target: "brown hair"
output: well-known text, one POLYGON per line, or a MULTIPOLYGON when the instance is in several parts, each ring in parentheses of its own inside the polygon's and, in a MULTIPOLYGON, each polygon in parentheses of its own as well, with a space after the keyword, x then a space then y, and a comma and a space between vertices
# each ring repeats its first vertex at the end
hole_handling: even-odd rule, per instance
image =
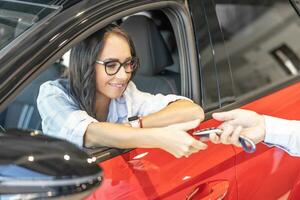
MULTIPOLYGON (((114 33, 119 35, 123 37, 127 40, 130 47, 131 55, 133 57, 137 57, 133 42, 127 33, 117 25, 110 24, 104 28, 96 32, 84 40, 80 42, 72 48, 70 56, 70 64, 68 77, 70 85, 70 91, 73 98, 75 98, 81 109, 86 111, 90 116, 95 117, 94 106, 95 97, 96 91, 95 63, 100 52, 103 48, 104 41, 109 33, 114 33)), ((131 78, 135 75, 135 70, 132 74, 131 78)))

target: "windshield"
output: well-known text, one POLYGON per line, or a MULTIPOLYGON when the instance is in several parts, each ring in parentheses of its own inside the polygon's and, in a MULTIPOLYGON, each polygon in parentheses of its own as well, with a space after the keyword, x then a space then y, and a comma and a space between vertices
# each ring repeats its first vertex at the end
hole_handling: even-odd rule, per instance
POLYGON ((46 4, 51 4, 53 1, 45 1, 39 0, 41 1, 33 0, 29 1, 7 0, 0 0, 0 50, 2 49, 27 30, 34 26, 43 19, 52 16, 53 13, 61 7, 49 5, 46 4))

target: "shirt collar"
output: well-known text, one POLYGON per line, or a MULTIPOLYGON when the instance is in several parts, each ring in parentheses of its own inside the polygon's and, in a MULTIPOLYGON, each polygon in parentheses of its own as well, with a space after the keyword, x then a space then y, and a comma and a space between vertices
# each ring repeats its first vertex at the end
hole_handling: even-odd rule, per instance
POLYGON ((117 123, 121 123, 125 121, 123 120, 126 120, 128 114, 125 97, 123 96, 121 97, 116 99, 112 99, 109 106, 109 113, 107 119, 108 122, 117 123))

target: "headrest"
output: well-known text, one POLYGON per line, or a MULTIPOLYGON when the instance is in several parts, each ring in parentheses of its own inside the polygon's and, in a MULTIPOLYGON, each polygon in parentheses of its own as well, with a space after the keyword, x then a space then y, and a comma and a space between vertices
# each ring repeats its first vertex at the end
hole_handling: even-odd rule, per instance
POLYGON ((173 61, 171 55, 163 38, 152 19, 142 15, 133 15, 128 18, 122 23, 121 27, 129 34, 133 41, 137 54, 140 59, 140 69, 138 69, 137 74, 140 74, 149 76, 157 74, 164 70, 168 66, 173 64, 173 61))

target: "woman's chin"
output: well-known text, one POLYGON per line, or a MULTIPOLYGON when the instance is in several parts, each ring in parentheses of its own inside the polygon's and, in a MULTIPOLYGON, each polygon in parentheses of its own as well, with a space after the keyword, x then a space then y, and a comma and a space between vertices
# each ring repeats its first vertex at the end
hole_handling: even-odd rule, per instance
POLYGON ((111 99, 116 99, 121 97, 123 93, 116 93, 114 94, 110 94, 107 96, 111 99))

